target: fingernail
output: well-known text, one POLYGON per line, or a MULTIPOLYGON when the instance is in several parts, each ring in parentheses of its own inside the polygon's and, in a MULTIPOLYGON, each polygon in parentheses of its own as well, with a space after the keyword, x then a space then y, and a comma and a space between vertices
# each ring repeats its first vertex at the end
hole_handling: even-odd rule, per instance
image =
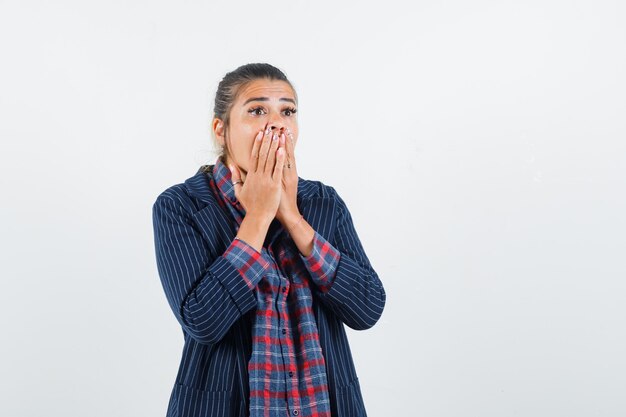
POLYGON ((272 138, 274 141, 278 139, 278 135, 275 133, 274 133, 272 138))
POLYGON ((281 134, 281 139, 280 137, 281 141, 281 144, 284 144, 285 142, 285 134, 283 134, 285 133, 281 134))
POLYGON ((260 140, 261 139, 263 135, 263 131, 259 131, 261 132, 258 132, 256 136, 256 140, 260 140))

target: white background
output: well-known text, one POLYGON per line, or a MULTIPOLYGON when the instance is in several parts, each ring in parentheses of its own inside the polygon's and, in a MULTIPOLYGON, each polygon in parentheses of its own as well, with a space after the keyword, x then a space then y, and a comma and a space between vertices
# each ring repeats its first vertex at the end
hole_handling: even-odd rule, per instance
POLYGON ((200 165, 216 159, 209 131, 215 88, 225 73, 248 62, 268 62, 284 70, 299 93, 300 137, 296 154, 300 176, 335 186, 347 203, 368 256, 385 286, 388 300, 381 320, 367 332, 347 329, 369 416, 487 417, 494 416, 626 416, 626 220, 626 98, 626 7, 619 1, 288 2, 112 1, 0 1, 0 153, 1 209, 0 354, 0 416, 164 416, 181 355, 182 332, 168 306, 155 267, 151 206, 160 191, 193 175, 200 165))

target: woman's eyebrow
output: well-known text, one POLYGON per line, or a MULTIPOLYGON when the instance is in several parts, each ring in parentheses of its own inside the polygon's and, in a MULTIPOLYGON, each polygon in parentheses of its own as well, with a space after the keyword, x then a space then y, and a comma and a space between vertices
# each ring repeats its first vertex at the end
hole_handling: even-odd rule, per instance
MULTIPOLYGON (((252 101, 269 101, 269 98, 267 97, 254 97, 247 100, 242 104, 245 105, 252 101)), ((280 97, 279 101, 286 101, 291 102, 295 105, 296 104, 294 100, 290 98, 283 98, 285 97, 281 98, 280 97)))

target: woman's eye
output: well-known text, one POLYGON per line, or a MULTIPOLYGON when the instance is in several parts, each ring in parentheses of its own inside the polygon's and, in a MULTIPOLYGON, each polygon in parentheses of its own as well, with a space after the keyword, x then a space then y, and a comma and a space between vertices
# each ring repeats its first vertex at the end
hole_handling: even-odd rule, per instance
MULTIPOLYGON (((251 109, 247 112, 257 115, 259 115, 258 111, 263 111, 264 109, 260 107, 256 107, 256 108, 251 109)), ((293 108, 288 108, 283 111, 285 112, 289 112, 288 116, 290 116, 296 113, 297 111, 297 109, 292 107, 293 108)))
POLYGON ((258 107, 256 108, 252 108, 254 109, 249 110, 249 113, 253 113, 258 115, 258 113, 255 113, 259 110, 262 110, 262 108, 258 107))

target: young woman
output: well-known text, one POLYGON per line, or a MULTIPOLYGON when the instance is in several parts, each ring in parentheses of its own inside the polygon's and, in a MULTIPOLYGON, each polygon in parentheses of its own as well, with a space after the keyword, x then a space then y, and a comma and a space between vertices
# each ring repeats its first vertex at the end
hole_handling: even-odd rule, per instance
POLYGON ((379 319, 383 311, 386 297, 383 286, 367 257, 356 232, 347 206, 334 188, 319 181, 302 179, 297 174, 295 151, 298 136, 297 95, 284 73, 270 64, 246 64, 227 74, 219 84, 215 98, 213 131, 222 151, 213 165, 202 165, 194 176, 163 191, 153 204, 153 222, 158 273, 169 304, 183 331, 184 345, 178 373, 170 397, 167 416, 250 417, 366 417, 366 412, 344 325, 356 330, 370 329, 379 319))

